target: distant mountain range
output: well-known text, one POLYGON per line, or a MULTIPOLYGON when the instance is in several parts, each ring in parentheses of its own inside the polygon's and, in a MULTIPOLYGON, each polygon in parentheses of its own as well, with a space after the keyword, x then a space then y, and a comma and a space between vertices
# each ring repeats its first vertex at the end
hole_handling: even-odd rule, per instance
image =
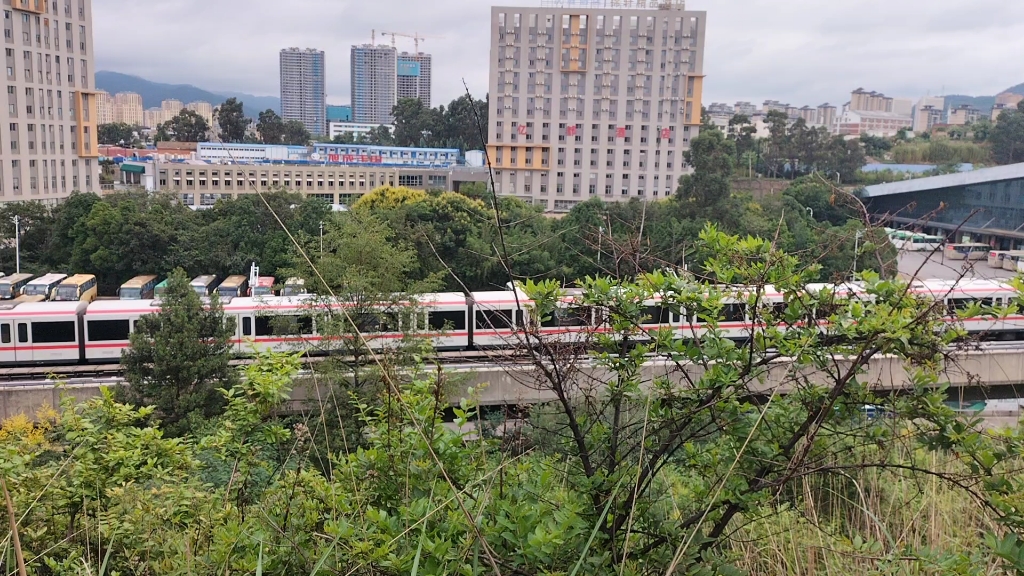
MULTIPOLYGON (((973 106, 984 112, 990 112, 994 106, 995 102, 995 96, 983 96, 949 95, 945 97, 945 104, 947 108, 952 107, 957 107, 964 104, 968 104, 973 106)), ((1002 91, 1020 95, 1024 95, 1024 84, 1020 84, 1002 91)))
POLYGON ((186 103, 197 101, 209 102, 215 107, 231 97, 236 97, 243 102, 245 115, 255 119, 260 112, 269 108, 280 114, 280 99, 276 97, 257 96, 235 92, 215 93, 187 84, 176 85, 154 82, 135 76, 109 71, 98 71, 95 75, 95 83, 97 88, 113 94, 120 92, 133 92, 141 94, 145 108, 159 107, 162 100, 176 99, 186 103))

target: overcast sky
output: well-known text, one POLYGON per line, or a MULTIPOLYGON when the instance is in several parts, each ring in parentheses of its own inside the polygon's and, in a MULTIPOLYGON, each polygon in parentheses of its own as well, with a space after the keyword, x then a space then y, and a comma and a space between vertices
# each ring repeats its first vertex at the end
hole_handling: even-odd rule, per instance
MULTIPOLYGON (((1008 0, 688 0, 688 9, 708 11, 704 102, 777 99, 797 105, 842 104, 857 87, 915 99, 926 94, 990 95, 1024 81, 1024 2, 1008 0)), ((93 0, 97 69, 134 74, 154 81, 192 84, 211 91, 233 91, 275 96, 279 94, 278 51, 288 46, 313 47, 326 51, 328 101, 337 104, 349 102, 349 52, 352 44, 369 42, 372 29, 434 36, 420 45, 434 57, 434 106, 463 94, 462 78, 475 96, 482 97, 487 91, 490 3, 480 0, 93 0)), ((399 47, 412 51, 412 40, 398 38, 399 47)), ((532 0, 511 5, 540 6, 540 0, 532 0)))

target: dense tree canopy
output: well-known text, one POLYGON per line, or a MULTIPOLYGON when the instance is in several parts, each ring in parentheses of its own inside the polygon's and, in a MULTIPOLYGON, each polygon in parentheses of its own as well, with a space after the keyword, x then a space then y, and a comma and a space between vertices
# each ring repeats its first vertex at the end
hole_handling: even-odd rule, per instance
POLYGON ((442 105, 432 109, 426 107, 417 99, 403 99, 394 107, 395 127, 394 141, 397 146, 419 146, 449 148, 456 148, 463 151, 483 149, 484 145, 478 127, 482 125, 486 131, 488 113, 487 102, 474 99, 467 94, 452 101, 447 107, 442 105))
POLYGON ((988 140, 991 144, 993 157, 998 164, 1008 164, 1024 162, 1024 102, 1018 104, 1017 109, 1004 111, 997 119, 997 124, 988 132, 988 140))
POLYGON ((211 128, 208 122, 201 115, 191 110, 183 109, 175 117, 159 126, 155 137, 155 141, 200 142, 206 142, 211 128))
POLYGON ((219 138, 224 142, 235 143, 243 142, 250 120, 244 114, 243 103, 236 98, 232 97, 227 100, 217 108, 217 122, 220 128, 219 138))
POLYGON ((178 436, 203 420, 217 415, 223 406, 223 398, 217 388, 231 385, 236 376, 229 363, 232 357, 232 339, 235 333, 235 320, 224 315, 216 293, 205 304, 192 288, 184 271, 177 269, 169 276, 166 292, 161 296, 160 312, 141 316, 131 335, 131 346, 124 351, 122 360, 126 384, 118 388, 118 396, 137 406, 151 406, 155 408, 154 417, 161 421, 165 429, 178 436))
POLYGON ((100 124, 97 129, 98 133, 98 140, 99 144, 114 145, 134 146, 137 142, 136 132, 137 127, 124 123, 100 124))

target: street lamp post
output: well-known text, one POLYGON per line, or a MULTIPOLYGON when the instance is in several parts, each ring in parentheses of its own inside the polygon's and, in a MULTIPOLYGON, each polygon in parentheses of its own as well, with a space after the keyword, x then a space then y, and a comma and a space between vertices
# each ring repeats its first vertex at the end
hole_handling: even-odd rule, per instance
POLYGON ((853 266, 854 278, 857 271, 857 264, 859 252, 859 242, 863 235, 863 231, 858 231, 855 236, 855 252, 854 257, 853 266))
POLYGON ((11 219, 15 226, 16 254, 16 273, 20 273, 20 218, 17 214, 11 219))
POLYGON ((319 225, 320 237, 320 246, 321 258, 323 255, 323 250, 324 252, 323 243, 324 225, 323 221, 320 221, 319 225))

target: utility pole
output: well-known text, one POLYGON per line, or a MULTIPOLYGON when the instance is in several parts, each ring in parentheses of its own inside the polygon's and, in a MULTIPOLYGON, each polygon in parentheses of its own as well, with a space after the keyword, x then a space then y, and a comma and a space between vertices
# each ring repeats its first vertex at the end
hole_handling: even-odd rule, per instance
POLYGON ((321 220, 319 224, 320 236, 320 247, 321 259, 324 251, 323 244, 324 224, 321 220))
POLYGON ((859 242, 863 235, 863 231, 858 231, 855 236, 855 251, 853 265, 854 279, 857 271, 857 265, 859 249, 859 242))
POLYGON ((17 214, 11 219, 15 226, 16 254, 16 273, 20 273, 20 218, 17 214))

